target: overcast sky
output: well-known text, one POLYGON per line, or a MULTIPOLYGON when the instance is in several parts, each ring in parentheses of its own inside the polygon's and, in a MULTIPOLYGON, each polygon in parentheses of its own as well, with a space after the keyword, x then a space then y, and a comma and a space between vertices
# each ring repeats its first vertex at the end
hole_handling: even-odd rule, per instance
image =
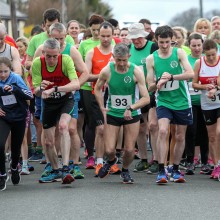
MULTIPOLYGON (((196 7, 199 9, 199 0, 101 0, 106 3, 107 3, 112 7, 113 11, 112 11, 115 18, 121 22, 124 21, 132 21, 132 22, 140 20, 142 18, 146 18, 154 22, 168 23, 172 17, 179 13, 180 13, 191 8, 196 7)), ((211 10, 216 9, 220 9, 220 0, 203 0, 203 9, 204 13, 211 10)))

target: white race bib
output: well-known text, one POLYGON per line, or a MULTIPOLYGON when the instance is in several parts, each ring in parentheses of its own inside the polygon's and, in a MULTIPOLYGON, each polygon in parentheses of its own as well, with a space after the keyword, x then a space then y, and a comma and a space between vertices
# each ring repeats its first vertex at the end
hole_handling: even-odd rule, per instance
POLYGON ((53 92, 52 94, 51 92, 50 98, 57 99, 61 98, 62 96, 66 95, 66 92, 53 92))
POLYGON ((2 98, 3 104, 5 106, 15 104, 17 103, 17 101, 14 95, 12 94, 10 95, 0 97, 2 98))
POLYGON ((214 96, 212 99, 211 97, 211 99, 206 96, 207 98, 207 102, 211 104, 216 103, 216 104, 220 104, 220 91, 217 91, 214 96))
POLYGON ((192 82, 190 82, 188 83, 189 87, 189 91, 190 95, 201 95, 201 90, 197 90, 192 87, 192 82))
POLYGON ((122 109, 127 109, 125 108, 129 105, 132 105, 132 96, 130 95, 111 95, 111 104, 113 108, 122 109))
POLYGON ((165 84, 164 84, 160 90, 161 91, 171 91, 175 90, 179 88, 179 81, 177 80, 172 80, 174 81, 169 81, 165 84))

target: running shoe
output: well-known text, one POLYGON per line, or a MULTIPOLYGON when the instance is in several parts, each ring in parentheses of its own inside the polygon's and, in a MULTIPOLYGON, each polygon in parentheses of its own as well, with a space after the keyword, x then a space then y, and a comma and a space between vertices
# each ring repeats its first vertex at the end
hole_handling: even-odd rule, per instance
POLYGON ((84 179, 84 175, 80 169, 80 168, 77 164, 76 166, 75 164, 74 169, 73 175, 75 179, 84 179))
POLYGON ((69 170, 71 174, 74 174, 74 164, 73 160, 70 160, 69 163, 69 170))
POLYGON ((98 163, 100 164, 96 165, 95 172, 95 177, 98 177, 99 170, 103 167, 103 164, 102 163, 98 163))
POLYGON ((184 178, 183 172, 182 174, 179 170, 175 171, 173 170, 172 174, 171 172, 170 181, 172 182, 181 183, 185 183, 186 181, 184 178))
POLYGON ((122 170, 120 178, 121 177, 123 179, 123 183, 126 184, 133 184, 134 183, 134 179, 130 176, 130 172, 128 171, 123 172, 122 170))
POLYGON ((28 163, 28 167, 29 171, 34 171, 34 166, 32 166, 32 165, 28 163))
POLYGON ((135 164, 135 167, 133 171, 136 172, 146 172, 148 170, 149 166, 148 162, 140 160, 140 161, 135 164))
POLYGON ((68 166, 64 166, 62 170, 62 184, 70 184, 75 180, 73 176, 70 174, 68 166))
POLYGON ((150 167, 149 168, 147 172, 147 174, 158 174, 159 170, 159 166, 157 162, 154 161, 150 167))
POLYGON ((42 177, 39 179, 39 183, 45 183, 58 182, 62 180, 62 172, 59 170, 53 170, 46 176, 42 177))
POLYGON ((86 169, 95 169, 95 160, 93 156, 92 156, 88 158, 86 165, 86 169))
POLYGON ((45 155, 43 153, 43 155, 40 161, 40 164, 46 164, 47 163, 45 155))
POLYGON ((181 160, 179 165, 180 169, 186 170, 186 164, 187 166, 186 158, 182 158, 182 160, 181 160))
POLYGON ((208 159, 208 162, 207 162, 211 168, 212 169, 214 169, 214 163, 212 159, 208 159))
POLYGON ((52 172, 52 168, 51 163, 47 163, 42 174, 41 175, 42 179, 44 177, 46 177, 52 172))
POLYGON ((188 175, 194 175, 195 169, 195 167, 193 163, 187 163, 186 168, 185 174, 188 175))
POLYGON ((196 157, 195 157, 193 162, 195 167, 196 168, 200 168, 202 166, 201 163, 200 159, 196 157))
POLYGON ((171 174, 173 170, 173 165, 168 165, 166 169, 167 169, 167 172, 168 176, 171 176, 171 174))
POLYGON ((213 176, 213 179, 219 179, 220 173, 220 165, 218 165, 215 170, 215 172, 213 176))
POLYGON ((32 155, 28 160, 31 162, 39 162, 41 160, 43 156, 42 152, 35 151, 32 155))
POLYGON ((29 168, 28 170, 28 165, 22 165, 22 169, 20 174, 23 175, 29 175, 30 173, 29 168))
POLYGON ((16 169, 12 169, 11 167, 11 180, 14 185, 20 184, 19 183, 21 179, 20 174, 18 168, 18 166, 16 169))
POLYGON ((3 175, 0 174, 0 191, 2 191, 6 189, 6 182, 8 181, 9 177, 8 178, 7 174, 3 175))
POLYGON ((109 164, 108 160, 100 169, 98 173, 98 177, 103 178, 105 177, 110 173, 111 169, 112 166, 117 163, 117 159, 118 160, 116 156, 115 161, 113 164, 109 164))
POLYGON ((111 167, 110 172, 110 174, 120 174, 121 172, 121 171, 117 164, 115 164, 111 167))
POLYGON ((164 184, 168 183, 168 176, 165 170, 166 169, 163 170, 158 173, 156 183, 160 184, 164 184))
POLYGON ((204 174, 209 175, 212 173, 212 170, 209 164, 203 164, 200 171, 200 174, 204 174))

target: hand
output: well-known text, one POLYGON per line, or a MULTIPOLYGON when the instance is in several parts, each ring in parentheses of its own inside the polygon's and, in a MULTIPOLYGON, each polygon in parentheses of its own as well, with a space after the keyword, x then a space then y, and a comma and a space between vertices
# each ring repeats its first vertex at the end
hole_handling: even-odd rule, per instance
POLYGON ((162 79, 161 77, 157 84, 157 88, 159 91, 162 87, 164 85, 170 80, 166 78, 164 78, 162 79))
POLYGON ((55 82, 46 81, 48 80, 44 80, 42 81, 40 86, 41 90, 45 90, 49 85, 53 85, 54 83, 55 82))
POLYGON ((124 113, 124 119, 127 120, 132 120, 133 119, 131 111, 126 109, 124 113))
POLYGON ((161 79, 167 79, 169 81, 171 78, 171 74, 167 72, 164 72, 161 77, 161 79))
POLYGON ((213 98, 217 90, 216 88, 212 89, 207 92, 207 97, 211 99, 213 98))
POLYGON ((13 88, 11 85, 5 85, 4 88, 4 90, 8 92, 12 92, 13 88))
POLYGON ((5 116, 5 112, 0 108, 0 116, 5 116))
POLYGON ((215 88, 215 85, 211 84, 206 84, 206 90, 209 91, 215 88))
POLYGON ((50 98, 51 93, 55 92, 54 91, 54 88, 50 88, 52 89, 44 90, 41 95, 42 99, 45 99, 50 98))

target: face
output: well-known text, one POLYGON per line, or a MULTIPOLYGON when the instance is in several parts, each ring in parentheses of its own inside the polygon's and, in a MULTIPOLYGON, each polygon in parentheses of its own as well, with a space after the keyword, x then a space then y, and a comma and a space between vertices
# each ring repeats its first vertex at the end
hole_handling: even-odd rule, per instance
POLYGON ((109 47, 111 45, 112 37, 113 37, 112 33, 112 29, 110 27, 106 28, 103 28, 103 26, 100 30, 100 34, 99 36, 100 42, 103 47, 109 47))
POLYGON ((218 57, 217 55, 217 51, 214 47, 214 49, 209 49, 211 50, 204 51, 205 57, 207 62, 211 64, 213 63, 213 64, 217 61, 218 57))
POLYGON ((197 27, 197 30, 196 31, 207 36, 210 34, 211 30, 209 28, 209 24, 208 26, 207 22, 203 21, 199 23, 197 27))
POLYGON ((60 47, 64 47, 63 46, 65 42, 66 33, 64 32, 60 32, 57 30, 53 30, 51 34, 50 33, 50 37, 55 39, 60 42, 60 47))
POLYGON ((114 29, 114 37, 119 37, 120 35, 120 29, 114 29))
POLYGON ((69 26, 67 31, 72 38, 77 38, 80 32, 80 30, 79 26, 77 22, 71 22, 69 26))
POLYGON ((143 48, 144 47, 146 43, 146 39, 143 37, 138 37, 140 38, 132 39, 132 43, 134 44, 135 48, 143 48))
POLYGON ((0 80, 5 81, 9 76, 10 72, 10 68, 4 64, 2 64, 4 63, 0 64, 0 80))
POLYGON ((5 43, 5 39, 6 33, 2 32, 0 32, 0 48, 2 48, 5 43))
POLYGON ((116 69, 123 70, 127 67, 128 62, 130 55, 128 54, 124 56, 112 56, 114 57, 116 69))
POLYGON ((92 35, 92 37, 96 40, 100 39, 99 38, 99 32, 100 24, 93 24, 90 28, 92 35))
POLYGON ((45 31, 49 34, 49 27, 54 23, 60 22, 58 20, 58 19, 53 20, 55 21, 50 21, 46 20, 45 24, 44 22, 44 27, 45 31))
POLYGON ((59 50, 57 49, 52 49, 46 48, 43 52, 43 53, 45 57, 46 64, 51 67, 56 66, 58 61, 59 50))
POLYGON ((20 57, 23 57, 25 55, 27 47, 25 46, 23 42, 19 41, 17 43, 16 41, 17 48, 18 46, 18 51, 20 55, 20 57))
POLYGON ((190 45, 189 46, 191 50, 191 55, 194 57, 200 57, 202 53, 203 48, 202 47, 202 40, 200 39, 193 39, 190 41, 190 45))
POLYGON ((220 18, 216 18, 216 19, 212 21, 212 26, 213 30, 220 30, 220 18))
POLYGON ((175 30, 177 36, 176 39, 177 45, 176 46, 180 48, 184 43, 184 39, 180 31, 175 30))
POLYGON ((144 27, 145 31, 150 33, 151 31, 151 25, 146 23, 144 23, 144 27))
POLYGON ((157 39, 159 49, 164 53, 167 53, 169 50, 171 46, 171 38, 170 37, 166 38, 162 38, 158 36, 158 41, 157 39))

